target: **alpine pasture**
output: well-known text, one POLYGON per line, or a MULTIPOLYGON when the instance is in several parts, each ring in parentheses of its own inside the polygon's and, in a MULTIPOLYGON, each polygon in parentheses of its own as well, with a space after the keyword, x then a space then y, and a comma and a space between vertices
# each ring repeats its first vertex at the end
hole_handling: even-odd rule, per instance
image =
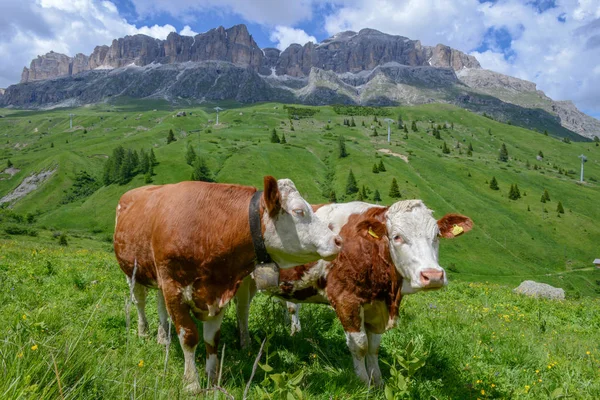
MULTIPOLYGON (((398 327, 384 334, 380 358, 386 386, 382 389, 364 386, 355 378, 343 331, 331 308, 308 305, 301 310, 302 332, 290 338, 283 308, 264 295, 256 297, 251 308, 250 331, 255 341, 250 351, 239 349, 234 307, 228 308, 222 331, 221 350, 225 344, 221 387, 236 398, 242 398, 261 344, 266 337, 265 350, 249 389, 248 398, 445 398, 600 398, 600 271, 591 263, 599 254, 600 147, 594 142, 575 142, 517 127, 447 105, 383 108, 288 107, 272 103, 245 106, 222 102, 218 126, 211 106, 173 107, 158 101, 137 101, 44 111, 2 110, 0 121, 0 154, 6 169, 0 177, 0 196, 10 193, 27 177, 45 170, 55 172, 31 192, 0 211, 0 317, 1 398, 137 398, 150 399, 187 398, 181 380, 183 354, 176 340, 166 349, 155 342, 157 319, 154 297, 149 296, 150 338, 137 338, 135 307, 128 301, 129 290, 112 251, 111 241, 117 200, 126 190, 146 184, 147 178, 141 172, 124 184, 103 184, 104 166, 116 147, 154 152, 158 163, 153 169, 153 185, 188 180, 194 169, 185 161, 190 145, 204 161, 213 180, 261 186, 263 175, 292 179, 305 198, 316 205, 335 197, 338 203, 362 198, 373 203, 376 190, 383 204, 393 204, 391 185, 394 177, 402 199, 421 198, 437 218, 451 211, 472 217, 475 227, 467 236, 440 244, 440 263, 449 274, 450 286, 444 290, 407 296, 402 303, 398 327), (566 301, 532 299, 511 293, 526 278, 566 289, 566 301), (85 191, 73 187, 81 170, 96 181, 85 191), (387 143, 386 119, 400 116, 408 132, 393 122, 391 144, 387 143), (580 154, 587 156, 584 185, 579 183, 580 154), (509 199, 512 185, 517 185, 521 198, 509 199), (358 192, 348 186, 350 169, 354 175, 358 192), (509 160, 500 161, 503 143, 509 160), (271 143, 274 129, 281 143, 271 143), (176 140, 166 144, 171 129, 176 140), (348 154, 340 158, 340 142, 348 154), (74 113, 72 130, 69 126, 69 113, 74 113), (489 187, 494 177, 499 190, 489 187)), ((201 373, 208 395, 226 397, 226 393, 212 390, 201 373)), ((198 364, 203 365, 204 349, 197 351, 198 364)))

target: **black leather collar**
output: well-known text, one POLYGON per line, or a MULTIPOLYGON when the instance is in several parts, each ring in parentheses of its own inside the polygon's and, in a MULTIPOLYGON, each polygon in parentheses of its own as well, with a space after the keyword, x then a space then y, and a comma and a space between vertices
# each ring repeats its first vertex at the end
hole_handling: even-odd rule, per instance
POLYGON ((266 249, 262 233, 261 226, 260 201, 263 191, 256 191, 252 197, 249 207, 249 222, 252 240, 256 257, 257 264, 264 264, 273 262, 266 249))

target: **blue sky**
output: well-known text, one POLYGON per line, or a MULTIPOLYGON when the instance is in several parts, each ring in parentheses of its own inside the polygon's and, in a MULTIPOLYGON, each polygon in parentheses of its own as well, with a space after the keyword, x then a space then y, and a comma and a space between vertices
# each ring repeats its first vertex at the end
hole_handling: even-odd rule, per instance
POLYGON ((555 100, 573 100, 581 110, 600 118, 600 96, 595 92, 600 85, 600 1, 596 0, 297 0, 290 2, 272 0, 0 0, 0 55, 4 56, 0 68, 0 88, 19 82, 22 68, 37 56, 52 50, 70 55, 80 52, 90 54, 96 45, 109 44, 113 39, 130 34, 142 33, 163 39, 172 31, 191 35, 221 26, 227 27, 242 23, 246 25, 260 47, 277 47, 282 49, 295 42, 320 41, 340 31, 370 28, 419 40, 425 45, 445 44, 477 57, 484 68, 535 82, 539 88, 555 100))

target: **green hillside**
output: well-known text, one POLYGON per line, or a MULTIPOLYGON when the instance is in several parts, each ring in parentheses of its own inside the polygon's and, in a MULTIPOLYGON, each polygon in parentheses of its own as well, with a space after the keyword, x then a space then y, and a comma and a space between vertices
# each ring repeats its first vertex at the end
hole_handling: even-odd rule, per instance
MULTIPOLYGON (((372 115, 354 116, 356 127, 344 126, 343 121, 351 116, 337 114, 332 106, 318 107, 316 115, 292 120, 283 105, 270 103, 244 107, 234 104, 221 104, 220 126, 208 122, 216 118, 212 106, 173 109, 161 100, 43 111, 2 110, 0 122, 0 155, 4 166, 9 159, 20 172, 0 175, 0 197, 12 191, 30 174, 50 169, 57 171, 36 190, 10 205, 18 215, 34 214, 34 221, 27 229, 39 231, 40 241, 58 231, 105 240, 111 235, 114 222, 114 209, 120 195, 130 189, 144 184, 144 174, 137 175, 128 184, 103 186, 87 198, 66 204, 61 203, 79 171, 84 170, 101 181, 104 163, 115 147, 120 145, 127 149, 153 149, 159 163, 154 169, 153 184, 161 184, 190 179, 193 168, 186 164, 185 156, 188 144, 205 159, 218 182, 231 182, 260 186, 265 174, 291 178, 308 201, 318 203, 328 201, 331 186, 339 202, 353 200, 358 196, 345 194, 348 173, 351 168, 361 189, 364 184, 370 191, 370 202, 377 188, 385 205, 395 202, 388 194, 392 179, 397 178, 403 199, 420 198, 440 217, 448 212, 461 212, 475 221, 475 230, 459 239, 441 244, 440 259, 454 281, 476 281, 515 285, 526 279, 533 279, 564 288, 571 295, 599 295, 600 270, 593 269, 592 260, 600 257, 600 208, 597 204, 600 197, 600 148, 594 143, 567 143, 540 133, 504 124, 449 105, 386 108, 390 118, 401 116, 408 128, 408 135, 395 124, 392 128, 392 145, 387 145, 385 122, 380 127, 372 115), (578 184, 581 153, 589 159, 585 167, 585 184, 578 184), (338 136, 343 134, 349 157, 339 158, 338 136), (273 128, 280 135, 285 134, 287 144, 270 143, 273 128), (507 198, 512 184, 517 184, 522 197, 516 201, 507 198), (509 158, 507 162, 498 161, 499 151, 504 142, 509 158), (383 160, 386 172, 373 173, 373 165, 383 160), (178 140, 167 145, 167 134, 171 128, 178 140), (433 137, 432 127, 442 126, 439 140, 433 137), (499 190, 489 188, 493 176, 498 180, 499 190), (544 189, 549 193, 550 201, 540 202, 544 189), (69 129, 69 113, 74 113, 73 129, 69 129), (564 214, 556 213, 559 200, 564 208, 564 214), (187 117, 175 117, 177 111, 186 111, 187 117), (542 161, 535 160, 540 151, 545 155, 542 161), (414 120, 418 128, 416 133, 410 129, 414 120), (472 157, 467 155, 469 144, 473 147, 472 157), (442 154, 444 141, 450 152, 442 154), (379 136, 374 137, 371 125, 375 126, 379 136), (383 154, 382 148, 395 154, 383 154)), ((3 226, 13 223, 4 211, 3 226)))

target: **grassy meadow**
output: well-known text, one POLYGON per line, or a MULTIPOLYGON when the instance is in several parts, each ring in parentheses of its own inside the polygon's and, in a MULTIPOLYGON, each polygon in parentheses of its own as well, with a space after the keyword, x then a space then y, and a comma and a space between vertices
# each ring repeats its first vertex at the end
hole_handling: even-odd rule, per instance
MULTIPOLYGON (((151 337, 144 339, 137 338, 135 306, 131 305, 128 319, 126 302, 128 289, 108 244, 75 238, 66 247, 53 244, 51 238, 41 235, 37 240, 0 241, 0 314, 4 323, 0 327, 0 368, 4 372, 0 381, 0 397, 8 399, 111 398, 155 399, 192 398, 182 392, 183 356, 177 340, 172 341, 168 352, 151 337)), ((384 335, 380 355, 382 370, 387 384, 396 390, 396 398, 447 399, 507 398, 526 399, 555 398, 594 399, 600 397, 600 346, 598 340, 600 325, 600 300, 589 298, 559 302, 517 296, 506 286, 489 283, 455 282, 442 291, 407 296, 403 302, 398 326, 384 335), (400 387, 390 376, 390 366, 402 358, 425 362, 423 367, 411 373, 396 366, 408 381, 407 387, 400 387), (414 344, 410 359, 406 354, 409 343, 414 344)), ((250 332, 257 340, 249 351, 239 350, 234 307, 228 308, 222 331, 225 355, 221 385, 237 399, 241 398, 259 348, 259 340, 269 337, 266 355, 260 360, 273 368, 268 374, 259 368, 251 386, 249 398, 362 399, 386 399, 384 390, 364 387, 354 374, 343 331, 331 308, 323 306, 306 306, 301 309, 302 332, 292 337, 281 306, 265 295, 259 295, 251 305, 250 332), (283 374, 284 384, 275 385, 271 376, 283 374), (295 398, 284 395, 286 388, 294 393, 295 398), (288 375, 300 377, 295 383, 288 375)), ((157 319, 154 297, 149 295, 148 315, 152 334, 157 331, 157 319)), ((201 347, 196 355, 199 366, 203 365, 204 351, 201 347)))
MULTIPOLYGON (((342 123, 351 116, 337 114, 332 107, 320 107, 314 116, 292 120, 282 104, 269 103, 253 105, 221 104, 220 125, 215 127, 213 106, 173 107, 161 101, 139 101, 43 111, 0 110, 0 197, 12 192, 27 176, 46 170, 56 171, 34 191, 0 211, 0 353, 0 398, 48 399, 65 398, 187 398, 182 391, 183 356, 176 340, 167 352, 152 339, 137 339, 135 306, 127 313, 128 288, 112 254, 111 239, 117 200, 126 190, 146 184, 142 173, 123 185, 102 186, 90 195, 65 204, 65 194, 71 190, 77 173, 84 170, 101 182, 104 164, 116 146, 154 151, 159 164, 154 168, 153 185, 189 180, 193 169, 184 160, 189 145, 206 161, 216 181, 261 186, 264 174, 291 178, 310 203, 327 202, 332 188, 339 202, 354 200, 358 195, 345 193, 350 168, 360 188, 364 185, 370 202, 378 189, 384 205, 397 201, 388 195, 392 179, 396 178, 403 199, 422 198, 438 218, 451 211, 471 216, 476 226, 465 236, 440 244, 440 265, 445 266, 452 284, 442 291, 405 297, 398 327, 384 335, 380 359, 384 376, 395 398, 452 399, 503 398, 600 398, 600 271, 591 264, 599 256, 600 222, 600 148, 594 142, 564 142, 560 138, 509 125, 445 104, 387 108, 390 118, 402 117, 409 133, 392 126, 392 144, 387 143, 386 123, 375 122, 373 115, 354 116, 355 128, 342 123), (560 302, 523 298, 510 291, 527 278, 566 289, 568 299, 560 302), (587 156, 584 185, 579 183, 580 153, 587 156), (348 157, 339 158, 339 136, 344 136, 348 157), (509 200, 509 187, 517 184, 522 198, 509 200), (508 162, 497 160, 503 142, 508 150, 508 162), (273 129, 287 144, 270 143, 273 129), (425 361, 417 371, 418 361, 404 369, 401 360, 425 361), (382 161, 387 171, 373 173, 373 165, 382 161), (431 128, 447 124, 436 140, 431 128), (168 130, 173 130, 176 141, 167 145, 168 130), (495 176, 500 190, 491 190, 489 183, 495 176), (74 113, 73 128, 69 128, 69 113, 74 113), (540 202, 545 189, 551 200, 540 202), (565 213, 556 212, 560 200, 565 213), (10 161, 15 169, 3 171, 10 161), (444 141, 450 153, 441 152, 444 141), (57 244, 62 236, 69 245, 57 244), (184 110, 187 117, 174 116, 184 110)), ((258 369, 249 398, 333 398, 387 398, 383 390, 366 388, 355 379, 343 332, 331 308, 307 305, 300 313, 304 332, 291 338, 281 307, 266 296, 258 296, 252 307, 250 328, 257 341, 249 352, 239 350, 233 306, 228 310, 221 341, 226 344, 222 387, 240 399, 262 339, 269 336, 267 351, 271 373, 258 369)), ((148 309, 152 332, 157 328, 155 303, 152 297, 148 309)), ((203 365, 203 348, 196 354, 203 365)))

